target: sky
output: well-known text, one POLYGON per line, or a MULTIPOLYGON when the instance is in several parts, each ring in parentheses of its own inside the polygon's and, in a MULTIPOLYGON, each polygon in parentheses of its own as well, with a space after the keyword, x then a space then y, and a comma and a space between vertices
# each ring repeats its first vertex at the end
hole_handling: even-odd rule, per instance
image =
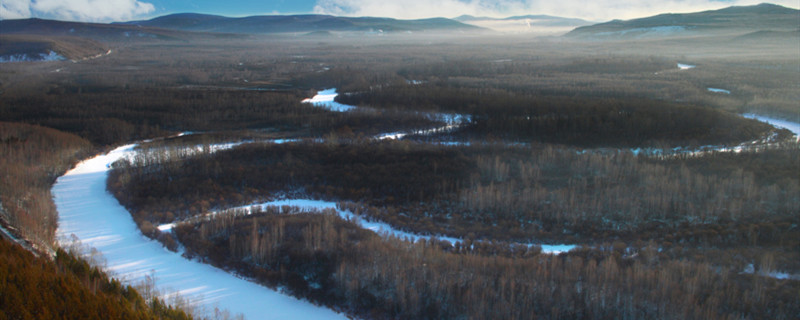
MULTIPOLYGON (((412 19, 436 17, 446 17, 451 18, 466 14, 476 16, 503 17, 531 14, 544 14, 563 17, 578 18, 599 22, 614 19, 632 19, 664 13, 682 13, 716 9, 734 5, 754 5, 766 0, 598 0, 592 1, 576 0, 439 0, 318 0, 172 0, 0 0, 0 19, 16 19, 33 17, 71 21, 104 22, 139 20, 175 13, 191 12, 232 16, 270 15, 281 14, 326 14, 344 16, 373 16, 412 19)), ((769 2, 793 8, 800 7, 800 0, 772 0, 769 2)))

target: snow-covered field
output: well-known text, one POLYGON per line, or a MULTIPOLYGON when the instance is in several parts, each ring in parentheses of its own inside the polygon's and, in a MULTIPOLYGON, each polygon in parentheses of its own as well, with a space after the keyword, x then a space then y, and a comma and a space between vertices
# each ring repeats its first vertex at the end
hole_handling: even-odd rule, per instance
POLYGON ((107 270, 129 283, 141 282, 147 274, 155 276, 158 289, 168 292, 178 292, 192 303, 202 306, 210 313, 216 308, 229 311, 233 314, 242 314, 248 319, 345 319, 344 315, 338 314, 328 309, 282 294, 206 264, 188 260, 175 253, 165 250, 161 244, 146 238, 140 233, 131 216, 105 188, 109 165, 133 150, 134 145, 125 145, 105 154, 83 161, 56 181, 52 191, 59 215, 59 225, 57 235, 62 246, 70 246, 73 236, 81 241, 83 245, 97 249, 105 260, 107 270))

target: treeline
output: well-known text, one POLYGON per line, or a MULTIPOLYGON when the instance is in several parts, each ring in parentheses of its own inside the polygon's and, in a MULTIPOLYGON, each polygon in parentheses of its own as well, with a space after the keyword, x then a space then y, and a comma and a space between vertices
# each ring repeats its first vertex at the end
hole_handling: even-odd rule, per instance
POLYGON ((432 121, 413 114, 385 111, 338 113, 301 103, 311 92, 299 91, 274 92, 264 91, 216 89, 138 88, 110 87, 96 84, 72 83, 55 87, 43 94, 32 94, 24 92, 8 92, 3 95, 0 107, 0 120, 33 123, 76 134, 100 145, 106 145, 163 136, 171 132, 186 131, 209 131, 255 129, 271 129, 298 132, 308 136, 319 136, 345 128, 357 134, 371 135, 386 130, 403 130, 411 128, 426 128, 432 126, 432 121))
POLYGON ((15 233, 17 237, 30 241, 37 250, 50 251, 55 244, 55 232, 58 220, 50 189, 55 180, 76 162, 92 152, 92 145, 87 141, 75 135, 48 128, 32 125, 4 122, 0 122, 0 186, 0 222, 15 233))
POLYGON ((124 285, 117 279, 109 278, 107 274, 97 268, 61 249, 57 251, 54 260, 37 257, 3 238, 0 242, 0 305, 3 319, 189 319, 193 318, 183 311, 175 308, 155 297, 148 299, 144 297, 134 288, 128 285, 124 285))
POLYGON ((797 282, 788 282, 718 270, 708 264, 672 258, 652 244, 641 247, 609 246, 609 250, 583 249, 556 256, 538 254, 538 247, 506 246, 498 244, 451 245, 434 240, 411 243, 393 238, 383 238, 340 218, 334 213, 313 214, 282 212, 271 209, 246 216, 220 214, 207 221, 176 226, 175 232, 189 254, 221 267, 231 268, 272 287, 281 286, 298 296, 346 310, 358 316, 377 319, 411 318, 420 319, 456 318, 491 319, 567 318, 576 319, 606 319, 610 318, 687 319, 789 319, 800 311, 796 300, 797 282))
POLYGON ((546 60, 541 57, 522 59, 502 59, 481 61, 474 59, 463 60, 459 59, 436 63, 426 63, 400 67, 396 73, 405 77, 420 79, 430 76, 438 76, 443 75, 454 78, 480 78, 490 76, 500 77, 517 74, 522 75, 549 76, 559 73, 588 74, 652 74, 656 72, 675 68, 675 62, 662 57, 612 56, 597 57, 587 56, 563 56, 556 57, 550 57, 546 60))
POLYGON ((388 108, 404 107, 415 110, 467 114, 472 116, 472 122, 458 132, 457 136, 477 139, 492 137, 514 140, 569 144, 583 146, 677 146, 736 143, 763 138, 771 129, 768 125, 715 109, 639 98, 585 97, 527 94, 499 89, 483 88, 455 87, 446 84, 432 85, 405 85, 374 88, 369 91, 337 96, 337 100, 346 104, 388 108))

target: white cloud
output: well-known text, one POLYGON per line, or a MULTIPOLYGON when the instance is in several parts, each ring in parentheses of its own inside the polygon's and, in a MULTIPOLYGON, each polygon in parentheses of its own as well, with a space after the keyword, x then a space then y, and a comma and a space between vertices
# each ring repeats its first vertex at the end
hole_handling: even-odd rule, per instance
POLYGON ((31 13, 30 11, 29 0, 3 0, 0 4, 0 19, 17 19, 30 17, 31 13))
MULTIPOLYGON (((576 0, 562 0, 558 1, 542 0, 404 0, 396 1, 374 0, 318 0, 314 9, 314 13, 351 16, 380 16, 409 19, 436 17, 455 17, 463 14, 500 17, 529 14, 547 14, 556 16, 581 18, 589 20, 602 21, 613 19, 631 19, 669 12, 680 13, 717 9, 733 5, 752 5, 760 3, 766 0, 598 0, 594 1, 576 0)), ((770 2, 789 7, 797 8, 797 0, 774 0, 770 2)))
POLYGON ((54 18, 64 20, 97 22, 130 20, 139 16, 153 12, 155 8, 151 3, 134 0, 2 0, 0 7, 0 19, 12 19, 34 17, 54 18))

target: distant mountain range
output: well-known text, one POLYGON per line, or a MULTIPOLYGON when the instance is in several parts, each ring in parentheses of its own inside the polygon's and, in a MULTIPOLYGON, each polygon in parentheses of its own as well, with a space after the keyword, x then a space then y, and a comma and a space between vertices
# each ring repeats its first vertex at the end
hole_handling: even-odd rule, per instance
POLYGON ((769 4, 760 4, 755 6, 733 7, 717 10, 683 14, 663 14, 645 18, 622 21, 618 20, 596 24, 584 20, 540 15, 517 16, 505 18, 462 16, 452 19, 440 18, 409 20, 369 17, 342 17, 319 15, 256 16, 237 18, 191 13, 174 14, 147 20, 107 24, 59 21, 38 19, 0 20, 0 35, 4 35, 0 56, 4 59, 19 56, 49 56, 54 52, 71 60, 104 51, 106 42, 121 42, 205 39, 245 37, 255 34, 289 34, 328 37, 338 33, 369 33, 462 32, 467 33, 499 31, 509 33, 549 35, 564 35, 577 39, 630 39, 716 35, 722 33, 732 36, 733 41, 759 41, 765 39, 781 42, 800 41, 800 10, 769 4))
POLYGON ((172 40, 177 39, 186 39, 205 35, 195 34, 160 28, 145 28, 129 25, 75 22, 49 20, 34 18, 30 19, 8 20, 0 20, 0 34, 6 34, 50 36, 58 36, 79 37, 91 39, 99 41, 132 41, 150 39, 172 40))
POLYGON ((680 36, 712 32, 762 32, 766 31, 792 34, 800 30, 800 10, 765 3, 752 6, 737 6, 716 10, 683 14, 663 14, 650 17, 630 20, 614 20, 609 22, 579 27, 565 35, 569 37, 622 38, 659 37, 680 36))
POLYGON ((163 16, 149 20, 125 22, 120 24, 188 31, 203 32, 252 34, 283 33, 306 33, 324 31, 337 31, 344 32, 348 31, 369 32, 401 32, 440 31, 477 31, 482 28, 445 18, 437 18, 413 20, 401 20, 389 18, 363 17, 341 17, 325 15, 254 16, 238 18, 234 18, 212 15, 189 13, 182 13, 163 16))

